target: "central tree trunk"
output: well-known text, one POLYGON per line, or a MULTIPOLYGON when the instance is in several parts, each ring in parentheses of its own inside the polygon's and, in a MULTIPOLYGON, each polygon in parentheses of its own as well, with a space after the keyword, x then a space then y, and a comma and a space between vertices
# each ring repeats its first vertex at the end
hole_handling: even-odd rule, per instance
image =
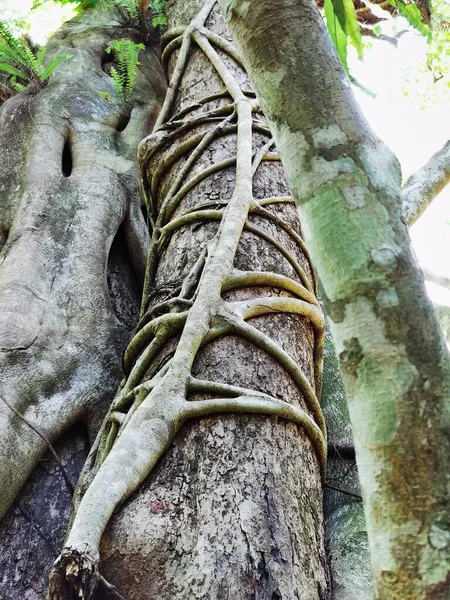
MULTIPOLYGON (((327 581, 324 551, 320 473, 314 451, 303 431, 295 425, 267 417, 230 415, 205 419, 185 425, 173 445, 138 492, 114 516, 102 543, 102 571, 128 600, 199 599, 327 599, 327 581)), ((204 346, 196 357, 192 373, 197 378, 228 383, 263 392, 292 403, 303 403, 302 395, 288 373, 266 353, 241 337, 230 335, 204 346)), ((218 223, 197 221, 175 231, 160 258, 150 294, 151 306, 172 296, 217 231, 218 223)), ((283 314, 257 317, 250 322, 291 354, 312 382, 314 334, 310 323, 300 316, 283 314)), ((169 117, 199 102, 204 98, 224 91, 224 85, 203 52, 193 44, 169 117)), ((302 283, 291 264, 274 245, 244 230, 233 266, 242 271, 275 272, 302 283)), ((232 196, 235 177, 233 166, 213 173, 187 193, 171 219, 196 206, 210 203, 212 208, 218 208, 232 196)), ((255 176, 252 189, 256 198, 289 195, 280 162, 263 161, 255 176)), ((236 134, 230 133, 211 142, 192 167, 188 179, 196 177, 212 165, 236 155, 236 134)), ((268 218, 252 216, 249 221, 284 245, 311 276, 309 264, 293 238, 268 218)), ((149 182, 155 182, 159 170, 185 141, 212 125, 203 124, 182 134, 144 165, 149 182)), ((171 2, 168 7, 169 27, 186 27, 202 3, 171 2)), ((250 288, 245 285, 224 295, 229 300, 244 300, 262 296, 288 295, 275 286, 250 288)), ((188 155, 182 154, 161 179, 153 201, 159 207, 188 155)), ((295 205, 275 203, 267 208, 299 231, 295 205)), ((243 88, 251 89, 243 70, 223 52, 218 51, 243 88)), ((229 95, 224 99, 214 99, 187 113, 190 118, 229 103, 229 95)), ((207 23, 209 30, 220 35, 228 35, 216 7, 207 23)), ((268 141, 267 135, 255 134, 254 152, 268 141)), ((155 362, 161 364, 174 350, 169 344, 155 362)))
MULTIPOLYGON (((173 75, 156 133, 143 143, 140 151, 150 218, 155 220, 140 325, 123 361, 127 376, 92 455, 97 473, 79 504, 68 540, 52 578, 52 598, 63 598, 60 573, 85 590, 92 589, 89 571, 96 560, 96 543, 116 504, 138 487, 136 493, 113 515, 102 541, 100 571, 128 600, 205 598, 324 599, 329 597, 323 533, 321 472, 324 458, 323 419, 315 396, 320 394, 323 319, 314 294, 314 278, 300 233, 298 218, 268 131, 239 60, 228 40, 226 28, 214 1, 194 28, 188 26, 202 4, 176 1, 168 5, 169 27, 162 59, 173 75), (174 437, 186 416, 249 411, 249 416, 223 416, 188 422, 174 437), (129 415, 122 412, 135 396, 129 415), (277 414, 283 419, 263 417, 257 414, 277 414), (148 477, 154 463, 167 450, 148 477)), ((92 478, 85 472, 83 485, 92 478)))

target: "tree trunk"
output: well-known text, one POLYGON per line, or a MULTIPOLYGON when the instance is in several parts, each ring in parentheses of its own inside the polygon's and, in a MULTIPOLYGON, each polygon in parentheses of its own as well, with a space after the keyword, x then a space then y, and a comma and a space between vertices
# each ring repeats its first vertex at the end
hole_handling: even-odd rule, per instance
POLYGON ((323 289, 323 298, 337 348, 348 398, 365 507, 376 599, 407 598, 447 599, 450 585, 450 522, 448 457, 450 453, 449 359, 432 306, 424 291, 423 276, 413 256, 405 222, 401 218, 400 172, 395 157, 370 131, 358 110, 316 7, 308 0, 262 0, 239 3, 234 0, 220 0, 241 48, 276 139, 305 229, 305 233, 323 289))
MULTIPOLYGON (((117 98, 108 69, 106 48, 112 39, 131 37, 139 42, 139 33, 120 23, 112 13, 88 13, 64 25, 48 43, 47 60, 64 51, 73 58, 60 66, 43 89, 32 86, 4 103, 0 109, 0 190, 1 194, 0 321, 0 515, 4 514, 49 446, 27 422, 54 444, 72 425, 84 423, 93 440, 120 381, 120 358, 138 314, 140 287, 144 275, 148 236, 140 208, 136 148, 140 139, 150 130, 165 92, 165 82, 156 53, 149 46, 140 58, 141 65, 132 100, 127 106, 117 98)), ((60 548, 72 501, 62 478, 46 474, 47 459, 37 467, 30 482, 3 520, 0 535, 3 565, 0 592, 1 598, 43 597, 49 568, 60 548), (26 551, 16 564, 19 543, 26 551)), ((71 480, 76 483, 88 440, 80 427, 76 444, 66 437, 57 445, 71 480)))
POLYGON ((201 6, 176 0, 168 5, 169 26, 163 58, 172 73, 171 87, 158 122, 159 129, 142 144, 140 150, 149 214, 155 221, 149 258, 144 299, 138 331, 125 354, 126 380, 114 402, 82 478, 82 492, 88 487, 78 506, 65 547, 52 575, 51 598, 70 598, 72 586, 91 597, 120 593, 128 599, 243 598, 327 599, 329 595, 323 537, 321 469, 323 474, 325 447, 323 418, 316 397, 320 393, 323 317, 314 294, 314 278, 301 237, 297 215, 276 154, 245 75, 230 44, 217 6, 207 2, 193 28, 188 25, 201 6), (113 509, 135 490, 133 494, 110 519, 113 509), (223 412, 252 414, 210 417, 223 412), (103 575, 118 588, 115 593, 103 575), (189 418, 209 416, 184 424, 189 418))
POLYGON ((322 404, 327 425, 328 439, 327 484, 324 495, 324 509, 326 536, 326 547, 330 570, 330 575, 333 600, 358 600, 372 598, 372 584, 366 527, 356 463, 354 446, 343 382, 330 332, 327 330, 324 357, 322 404))

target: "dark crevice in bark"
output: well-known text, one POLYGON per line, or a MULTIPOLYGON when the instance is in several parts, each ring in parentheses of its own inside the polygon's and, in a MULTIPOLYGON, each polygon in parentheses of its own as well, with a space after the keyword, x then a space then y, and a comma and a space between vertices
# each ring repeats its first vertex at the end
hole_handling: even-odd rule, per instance
POLYGON ((117 132, 123 132, 129 124, 131 116, 131 111, 127 110, 124 110, 121 114, 117 123, 116 128, 117 132))
POLYGON ((328 447, 328 459, 338 458, 351 460, 355 461, 355 451, 354 447, 350 446, 340 446, 332 445, 328 447))
POLYGON ((121 323, 131 330, 136 325, 139 312, 139 306, 142 290, 140 285, 134 273, 128 248, 122 225, 118 231, 111 246, 108 262, 107 277, 108 289, 114 313, 121 323))
POLYGON ((107 53, 105 47, 105 50, 102 56, 101 61, 101 67, 104 73, 105 72, 110 78, 111 74, 111 68, 114 64, 115 60, 115 55, 114 51, 107 53))
POLYGON ((73 158, 72 153, 71 140, 69 136, 68 136, 65 141, 62 154, 62 161, 61 166, 63 175, 66 177, 70 177, 72 173, 73 167, 73 158))

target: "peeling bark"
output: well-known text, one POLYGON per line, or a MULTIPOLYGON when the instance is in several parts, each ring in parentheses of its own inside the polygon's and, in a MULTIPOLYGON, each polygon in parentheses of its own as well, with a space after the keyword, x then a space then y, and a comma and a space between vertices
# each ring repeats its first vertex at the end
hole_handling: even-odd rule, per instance
POLYGON ((232 0, 220 0, 227 19, 241 50, 276 140, 299 211, 308 244, 322 286, 324 306, 328 314, 347 393, 363 495, 374 578, 374 594, 377 599, 407 598, 445 600, 450 586, 450 523, 448 458, 450 451, 449 358, 432 306, 425 292, 422 273, 415 261, 401 211, 400 171, 394 155, 372 134, 359 112, 316 7, 308 0, 253 0, 243 3, 232 0))

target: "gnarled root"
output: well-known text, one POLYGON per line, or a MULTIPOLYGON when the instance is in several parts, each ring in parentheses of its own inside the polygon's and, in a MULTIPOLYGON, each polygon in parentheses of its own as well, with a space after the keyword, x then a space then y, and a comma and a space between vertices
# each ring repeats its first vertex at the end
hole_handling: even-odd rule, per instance
POLYGON ((100 574, 98 567, 98 558, 94 558, 87 553, 81 553, 77 550, 69 548, 65 548, 55 564, 50 574, 49 594, 48 595, 49 600, 125 600, 125 598, 119 594, 114 586, 107 582, 105 578, 100 574))

